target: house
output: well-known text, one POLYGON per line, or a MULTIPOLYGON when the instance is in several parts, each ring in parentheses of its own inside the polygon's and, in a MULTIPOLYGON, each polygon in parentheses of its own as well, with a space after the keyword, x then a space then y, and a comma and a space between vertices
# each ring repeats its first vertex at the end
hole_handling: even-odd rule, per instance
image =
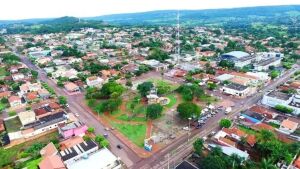
POLYGON ((48 156, 43 158, 42 160, 39 164, 39 169, 66 169, 66 168, 61 159, 58 155, 54 155, 56 156, 48 156))
POLYGON ((15 107, 23 104, 22 103, 22 102, 20 97, 16 96, 10 96, 8 99, 9 103, 11 107, 15 107))
POLYGON ((106 148, 103 148, 97 151, 92 154, 88 155, 88 160, 82 159, 80 159, 72 164, 67 165, 68 169, 103 169, 107 168, 112 169, 119 169, 123 168, 118 157, 115 156, 111 151, 106 148))
MULTIPOLYGON (((59 152, 60 155, 65 165, 70 169, 70 166, 75 163, 79 160, 90 155, 91 154, 96 152, 99 148, 97 144, 92 140, 88 140, 81 143, 77 144, 70 148, 59 152)), ((99 158, 98 161, 96 162, 99 162, 99 158)))
POLYGON ((39 83, 35 83, 25 82, 27 83, 23 84, 19 87, 20 89, 19 95, 22 96, 22 95, 27 93, 30 92, 35 92, 41 89, 41 84, 39 83))
POLYGON ((61 159, 58 155, 58 151, 55 146, 51 141, 50 143, 43 148, 40 152, 41 156, 42 156, 42 160, 39 164, 39 168, 42 169, 66 169, 66 168, 61 159))
POLYGON ((260 114, 269 119, 273 119, 277 117, 278 115, 278 114, 272 111, 271 110, 261 106, 257 105, 256 105, 252 107, 248 110, 259 114, 260 114))
POLYGON ((245 160, 247 160, 249 158, 249 154, 248 153, 238 149, 234 147, 222 146, 221 146, 214 144, 210 144, 208 145, 210 149, 217 147, 220 147, 222 151, 225 155, 231 156, 231 155, 235 154, 240 157, 244 159, 245 160))
POLYGON ((30 92, 26 94, 22 97, 25 99, 26 103, 27 102, 36 100, 38 97, 38 93, 36 92, 30 92))
POLYGON ((141 63, 145 65, 149 66, 155 70, 158 71, 166 70, 168 69, 168 65, 166 64, 164 64, 156 60, 152 59, 150 60, 146 60, 142 62, 141 63))
POLYGON ((246 97, 250 92, 250 91, 249 87, 242 85, 234 83, 231 83, 227 85, 224 85, 221 89, 222 92, 230 95, 241 97, 246 97))
POLYGON ((294 132, 298 127, 298 123, 290 120, 288 119, 284 119, 286 120, 283 120, 280 126, 279 131, 281 131, 285 133, 290 134, 294 132))
POLYGON ((58 130, 60 135, 64 138, 66 139, 74 136, 84 136, 86 131, 87 131, 88 127, 82 122, 78 121, 77 122, 73 122, 68 124, 65 124, 61 126, 59 126, 58 130))
POLYGON ((11 91, 2 91, 4 92, 0 92, 0 99, 3 98, 9 98, 7 97, 11 96, 11 91))
POLYGON ((87 85, 90 87, 101 87, 104 82, 105 81, 101 78, 96 76, 90 76, 92 77, 88 77, 86 80, 87 85))
POLYGON ((62 151, 66 149, 68 149, 80 143, 84 142, 83 138, 79 136, 73 136, 75 137, 71 137, 67 139, 62 141, 58 144, 60 144, 60 150, 62 150, 62 151))
POLYGON ((64 84, 65 89, 69 92, 79 92, 80 90, 79 85, 78 87, 75 83, 71 82, 68 82, 64 84))
POLYGON ((25 79, 25 75, 21 73, 15 73, 17 74, 12 74, 12 79, 15 81, 19 81, 25 79))
POLYGON ((51 95, 48 90, 45 89, 41 89, 37 91, 39 97, 43 99, 48 99, 51 95))
POLYGON ((245 118, 245 120, 249 121, 247 122, 256 123, 254 124, 262 122, 265 118, 263 115, 255 112, 249 111, 251 110, 246 110, 246 111, 241 113, 241 116, 245 118))
POLYGON ((30 110, 26 111, 25 111, 18 113, 18 116, 22 125, 24 126, 28 124, 32 123, 36 121, 36 117, 34 112, 30 110))

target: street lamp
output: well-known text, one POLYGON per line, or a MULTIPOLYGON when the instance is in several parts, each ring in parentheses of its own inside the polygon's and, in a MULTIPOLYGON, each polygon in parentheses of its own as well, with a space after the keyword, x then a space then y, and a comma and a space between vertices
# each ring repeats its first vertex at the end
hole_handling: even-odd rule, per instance
POLYGON ((188 143, 189 141, 190 129, 190 122, 192 118, 188 118, 189 123, 188 130, 188 143))

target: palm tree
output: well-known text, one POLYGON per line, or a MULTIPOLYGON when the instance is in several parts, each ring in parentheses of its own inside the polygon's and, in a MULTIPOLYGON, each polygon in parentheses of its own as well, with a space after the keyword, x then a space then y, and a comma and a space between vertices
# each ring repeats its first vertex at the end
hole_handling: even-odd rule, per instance
POLYGON ((275 137, 274 133, 268 130, 261 130, 259 136, 258 135, 258 140, 261 142, 265 142, 270 141, 275 139, 275 137))
POLYGON ((277 168, 273 163, 271 159, 265 159, 265 158, 261 161, 260 166, 260 168, 263 169, 277 169, 277 168))

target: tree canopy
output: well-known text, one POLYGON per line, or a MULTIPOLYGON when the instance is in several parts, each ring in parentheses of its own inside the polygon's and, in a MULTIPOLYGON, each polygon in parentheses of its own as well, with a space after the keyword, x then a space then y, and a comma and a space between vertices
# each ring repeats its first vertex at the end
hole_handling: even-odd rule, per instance
POLYGON ((179 104, 177 108, 178 113, 179 111, 179 117, 182 119, 188 120, 186 119, 194 117, 199 117, 201 110, 201 108, 197 105, 191 102, 186 102, 179 104))
POLYGON ((154 86, 153 83, 148 81, 149 82, 144 82, 138 85, 137 88, 137 89, 141 95, 141 96, 145 97, 150 92, 151 88, 155 87, 154 86))
POLYGON ((219 123, 220 127, 222 127, 229 128, 231 125, 231 121, 228 119, 221 119, 219 123))
POLYGON ((147 106, 146 113, 146 117, 151 119, 155 119, 159 118, 162 114, 163 108, 160 104, 151 104, 147 106))

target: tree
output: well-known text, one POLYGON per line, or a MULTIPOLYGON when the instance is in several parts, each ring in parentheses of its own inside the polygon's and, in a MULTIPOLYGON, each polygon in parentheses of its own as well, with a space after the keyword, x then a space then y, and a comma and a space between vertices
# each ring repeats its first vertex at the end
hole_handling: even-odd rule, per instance
POLYGON ((228 119, 221 119, 219 123, 220 127, 222 127, 229 128, 231 125, 231 121, 228 119))
POLYGON ((156 85, 157 89, 157 93, 161 95, 171 92, 171 88, 170 84, 167 83, 163 81, 159 81, 156 85))
POLYGON ((192 101, 194 97, 198 98, 205 95, 205 92, 204 91, 199 85, 195 84, 183 84, 185 85, 181 85, 177 90, 177 92, 179 92, 182 96, 185 101, 192 101))
POLYGON ((203 139, 199 138, 197 138, 197 140, 193 143, 193 147, 195 151, 196 154, 201 155, 202 153, 203 148, 204 144, 203 146, 204 142, 203 139))
POLYGON ((141 95, 141 96, 145 97, 153 87, 154 86, 152 82, 143 82, 143 83, 138 85, 137 88, 141 95))
POLYGON ((125 89, 122 85, 117 83, 114 80, 113 82, 109 82, 103 85, 101 89, 100 88, 100 93, 102 98, 113 98, 115 99, 121 96, 125 90, 125 89))
POLYGON ((112 99, 106 100, 102 102, 97 105, 96 104, 95 110, 98 114, 106 112, 110 112, 110 113, 118 109, 118 107, 122 104, 122 100, 119 98, 115 99, 112 99))
POLYGON ((292 108, 287 107, 283 105, 276 105, 274 108, 279 111, 283 113, 290 114, 294 111, 292 108))
POLYGON ((67 103, 67 98, 64 96, 59 96, 58 99, 59 104, 64 105, 68 104, 67 103))
POLYGON ((201 108, 197 105, 193 103, 189 102, 185 102, 180 104, 179 104, 177 108, 178 113, 179 111, 179 117, 182 119, 188 120, 186 119, 194 117, 199 117, 201 110, 201 108))
POLYGON ((280 72, 276 70, 272 70, 270 73, 271 80, 272 79, 273 79, 277 78, 280 74, 280 72))
POLYGON ((219 66, 223 68, 233 69, 235 65, 235 63, 231 61, 227 60, 221 60, 218 65, 219 66))
POLYGON ((213 82, 209 82, 211 83, 207 83, 207 86, 209 90, 215 90, 217 88, 217 84, 213 82))
POLYGON ((168 53, 164 51, 159 48, 152 48, 150 51, 150 53, 148 57, 148 59, 154 59, 159 61, 162 62, 167 59, 169 59, 169 57, 168 53))
POLYGON ((108 147, 109 145, 109 141, 102 136, 101 135, 97 135, 95 138, 95 141, 102 147, 108 147))
POLYGON ((213 148, 209 155, 206 157, 204 159, 202 163, 201 167, 207 169, 223 169, 227 168, 226 159, 225 161, 226 157, 222 154, 222 151, 220 147, 217 147, 213 148))
POLYGON ((260 131, 260 132, 258 136, 259 143, 260 142, 267 142, 275 139, 275 137, 274 133, 268 130, 263 130, 265 129, 261 130, 260 131))
POLYGON ((94 127, 90 127, 86 130, 90 133, 94 133, 95 132, 95 128, 94 127))
POLYGON ((260 166, 260 168, 263 169, 277 169, 277 168, 273 163, 271 160, 272 159, 265 159, 265 158, 261 161, 260 166))
POLYGON ((162 114, 163 107, 159 104, 150 104, 152 105, 148 105, 147 108, 146 113, 146 117, 151 119, 155 119, 159 118, 162 114))

